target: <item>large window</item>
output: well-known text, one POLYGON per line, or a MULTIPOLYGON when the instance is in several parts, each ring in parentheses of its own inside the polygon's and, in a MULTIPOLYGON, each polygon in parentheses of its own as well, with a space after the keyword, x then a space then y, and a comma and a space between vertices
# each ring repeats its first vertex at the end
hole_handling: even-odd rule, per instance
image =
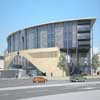
POLYGON ((90 39, 90 33, 80 33, 82 34, 78 34, 78 39, 90 39))
POLYGON ((89 31, 90 29, 90 25, 78 25, 77 27, 78 31, 89 31))
POLYGON ((90 41, 79 41, 78 44, 81 45, 89 45, 90 43, 90 41))
POLYGON ((33 28, 33 48, 37 48, 38 46, 38 37, 37 32, 37 28, 33 28))
POLYGON ((24 38, 25 36, 24 41, 24 46, 26 50, 27 48, 27 30, 25 28, 24 38))
POLYGON ((11 52, 11 35, 8 40, 8 53, 11 52))
POLYGON ((50 24, 52 25, 48 25, 48 29, 47 38, 47 47, 54 47, 55 45, 55 39, 54 28, 54 24, 50 24))
POLYGON ((64 47, 68 49, 72 47, 72 37, 73 29, 73 25, 70 21, 69 23, 64 23, 64 47))

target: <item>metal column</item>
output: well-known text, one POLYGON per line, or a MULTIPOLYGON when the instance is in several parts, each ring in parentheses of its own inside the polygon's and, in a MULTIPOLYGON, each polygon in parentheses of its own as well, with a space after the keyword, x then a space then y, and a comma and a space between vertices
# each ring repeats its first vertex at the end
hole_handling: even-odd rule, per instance
POLYGON ((92 52, 91 59, 91 75, 93 75, 92 65, 93 61, 92 56, 93 58, 93 28, 92 26, 91 35, 91 48, 92 52))
POLYGON ((77 33, 78 35, 77 27, 76 28, 76 66, 78 63, 78 44, 77 33))

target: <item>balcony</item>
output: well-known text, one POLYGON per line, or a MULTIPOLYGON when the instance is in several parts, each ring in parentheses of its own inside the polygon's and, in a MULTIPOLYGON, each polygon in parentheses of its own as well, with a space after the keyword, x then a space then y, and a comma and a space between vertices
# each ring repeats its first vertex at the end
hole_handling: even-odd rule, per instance
POLYGON ((90 25, 79 25, 77 26, 78 32, 80 32, 90 31, 90 25))
POLYGON ((90 41, 78 41, 78 45, 80 46, 81 45, 90 45, 90 41))
POLYGON ((79 46, 78 49, 84 50, 85 48, 87 51, 90 47, 91 46, 79 46))
POLYGON ((90 33, 81 33, 83 34, 78 34, 77 38, 79 39, 77 40, 85 40, 83 39, 88 40, 90 39, 90 33))

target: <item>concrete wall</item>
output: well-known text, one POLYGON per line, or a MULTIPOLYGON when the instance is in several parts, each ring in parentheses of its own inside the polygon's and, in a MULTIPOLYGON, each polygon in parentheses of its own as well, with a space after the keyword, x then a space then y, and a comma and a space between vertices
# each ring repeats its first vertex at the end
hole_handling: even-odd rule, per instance
MULTIPOLYGON (((53 73, 53 76, 64 76, 64 72, 57 66, 59 61, 60 51, 58 48, 40 48, 42 49, 37 49, 23 50, 19 52, 19 55, 26 58, 27 60, 37 67, 40 71, 45 73, 46 71, 47 76, 48 76, 52 75, 50 74, 53 73)), ((5 56, 5 69, 9 69, 8 67, 10 63, 14 58, 17 54, 17 52, 13 52, 15 53, 12 53, 8 55, 5 56)))

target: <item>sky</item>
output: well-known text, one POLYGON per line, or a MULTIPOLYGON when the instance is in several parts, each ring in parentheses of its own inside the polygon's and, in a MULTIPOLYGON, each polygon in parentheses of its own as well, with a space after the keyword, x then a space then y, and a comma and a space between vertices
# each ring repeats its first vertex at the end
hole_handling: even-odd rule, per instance
POLYGON ((94 25, 93 31, 94 35, 93 38, 94 36, 93 42, 94 40, 94 47, 96 48, 100 48, 100 0, 0 0, 0 55, 3 55, 3 53, 7 48, 7 43, 6 39, 8 35, 12 32, 14 32, 17 30, 22 29, 29 26, 43 23, 62 20, 69 19, 71 19, 75 18, 76 19, 81 18, 94 17, 96 18, 96 22, 94 25))

